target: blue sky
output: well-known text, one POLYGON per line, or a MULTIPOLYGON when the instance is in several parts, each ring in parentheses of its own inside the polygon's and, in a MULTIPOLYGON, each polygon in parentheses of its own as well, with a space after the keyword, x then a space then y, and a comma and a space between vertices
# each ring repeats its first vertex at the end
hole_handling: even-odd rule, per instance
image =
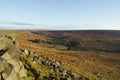
POLYGON ((101 29, 120 30, 120 0, 0 0, 0 27, 1 29, 6 28, 6 29, 9 28, 14 29, 12 28, 19 29, 60 29, 101 29))

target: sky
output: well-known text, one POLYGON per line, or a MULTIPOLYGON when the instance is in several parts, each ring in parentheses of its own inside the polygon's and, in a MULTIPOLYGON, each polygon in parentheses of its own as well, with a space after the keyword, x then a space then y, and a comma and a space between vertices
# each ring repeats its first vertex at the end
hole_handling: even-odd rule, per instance
POLYGON ((99 30, 97 29, 103 30, 101 29, 114 30, 120 30, 120 0, 0 0, 0 29, 39 29, 64 30, 78 30, 95 29, 99 30))

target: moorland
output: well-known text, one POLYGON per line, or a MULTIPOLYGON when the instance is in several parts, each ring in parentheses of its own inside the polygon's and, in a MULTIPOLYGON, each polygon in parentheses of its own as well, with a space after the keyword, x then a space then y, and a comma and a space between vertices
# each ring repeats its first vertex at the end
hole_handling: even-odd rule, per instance
MULTIPOLYGON (((0 30, 0 34, 3 35, 9 35, 15 38, 16 41, 20 49, 24 49, 35 52, 38 54, 43 55, 48 58, 54 59, 60 62, 63 67, 67 70, 71 71, 77 74, 78 75, 84 76, 86 80, 118 80, 120 79, 119 75, 120 77, 120 32, 119 30, 113 31, 115 30, 78 30, 60 31, 56 31, 38 30, 0 30)), ((24 65, 24 61, 23 60, 27 57, 23 57, 23 55, 22 54, 23 63, 24 65)), ((40 67, 38 68, 34 68, 37 69, 43 68, 45 67, 40 67)), ((33 64, 31 63, 31 65, 35 65, 33 64)), ((25 59, 28 60, 29 58, 25 59)))

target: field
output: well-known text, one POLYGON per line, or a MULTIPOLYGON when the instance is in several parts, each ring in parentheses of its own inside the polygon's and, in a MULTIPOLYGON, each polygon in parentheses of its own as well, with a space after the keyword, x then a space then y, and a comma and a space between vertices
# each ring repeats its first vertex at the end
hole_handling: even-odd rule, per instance
POLYGON ((120 38, 120 31, 47 31, 29 30, 1 30, 0 33, 6 35, 4 34, 14 36, 17 41, 19 47, 23 49, 27 49, 29 50, 38 52, 38 53, 57 60, 61 62, 61 63, 67 70, 71 70, 76 73, 80 75, 82 75, 89 78, 91 80, 120 80, 120 38))

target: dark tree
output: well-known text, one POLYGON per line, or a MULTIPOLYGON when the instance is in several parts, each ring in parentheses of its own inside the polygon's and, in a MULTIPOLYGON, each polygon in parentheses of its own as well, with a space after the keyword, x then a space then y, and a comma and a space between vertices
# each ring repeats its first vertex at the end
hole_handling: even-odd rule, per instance
POLYGON ((79 41, 72 40, 70 41, 69 41, 67 45, 69 51, 70 50, 80 50, 80 47, 81 45, 79 41))

